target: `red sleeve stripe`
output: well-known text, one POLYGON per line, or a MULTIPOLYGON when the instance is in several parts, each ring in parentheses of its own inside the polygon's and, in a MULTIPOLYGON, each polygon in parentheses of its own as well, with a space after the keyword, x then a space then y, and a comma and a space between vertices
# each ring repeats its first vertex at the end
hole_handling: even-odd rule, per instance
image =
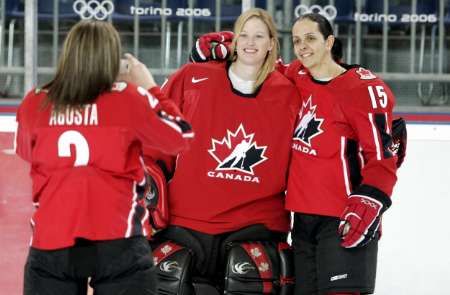
POLYGON ((368 113, 370 123, 371 123, 372 130, 374 143, 375 143, 376 151, 376 156, 377 160, 381 160, 381 148, 379 140, 379 138, 376 126, 375 126, 372 113, 368 113))

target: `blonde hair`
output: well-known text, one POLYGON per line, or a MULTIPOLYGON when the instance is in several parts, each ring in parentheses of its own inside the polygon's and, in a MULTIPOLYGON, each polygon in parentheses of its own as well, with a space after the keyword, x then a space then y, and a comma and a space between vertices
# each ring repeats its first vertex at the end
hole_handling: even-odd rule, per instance
POLYGON ((110 90, 119 73, 121 50, 121 44, 119 35, 117 31, 110 23, 101 21, 89 20, 79 22, 71 28, 65 40, 54 78, 48 83, 42 87, 48 91, 48 102, 52 103, 55 111, 59 111, 67 107, 81 107, 82 105, 94 102, 101 93, 110 90))
POLYGON ((246 22, 252 18, 257 18, 264 22, 267 27, 269 32, 269 36, 273 42, 273 47, 268 53, 264 62, 257 74, 254 88, 256 89, 264 82, 267 77, 275 68, 275 64, 278 57, 279 45, 277 30, 274 22, 272 18, 269 13, 265 10, 258 8, 252 8, 242 13, 236 21, 234 25, 234 38, 231 45, 231 51, 232 53, 230 57, 231 61, 235 61, 237 59, 236 44, 237 39, 242 31, 244 26, 246 22))

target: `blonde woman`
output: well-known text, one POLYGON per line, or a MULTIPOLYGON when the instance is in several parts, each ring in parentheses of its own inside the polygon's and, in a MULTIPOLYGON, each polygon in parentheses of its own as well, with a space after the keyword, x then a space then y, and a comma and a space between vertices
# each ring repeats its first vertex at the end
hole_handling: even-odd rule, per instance
MULTIPOLYGON (((291 137, 299 107, 299 98, 294 86, 274 68, 278 52, 277 32, 271 17, 266 11, 259 9, 249 9, 238 18, 234 28, 235 38, 232 43, 233 53, 227 63, 187 64, 175 73, 163 88, 163 92, 173 99, 194 128, 196 135, 188 151, 182 152, 176 160, 176 167, 167 162, 163 170, 173 173, 168 188, 170 226, 155 236, 155 243, 160 246, 153 252, 159 266, 160 283, 158 288, 169 294, 188 294, 193 287, 199 292, 206 284, 215 288, 221 293, 236 292, 240 294, 278 292, 287 281, 280 281, 280 259, 276 243, 284 240, 289 228, 289 214, 284 208, 284 195, 291 145, 291 137), (245 254, 237 266, 234 261, 242 250, 245 254), (236 244, 237 241, 261 241, 255 244, 236 244), (252 262, 251 257, 260 257, 262 261, 252 262), (179 269, 171 268, 175 260, 179 269), (262 265, 261 270, 257 270, 254 265, 262 265), (183 252, 180 246, 190 250, 183 252)), ((200 294, 217 294, 209 289, 200 294)))
MULTIPOLYGON (((151 90, 122 82, 114 83, 119 74, 121 50, 119 35, 110 23, 97 21, 81 21, 71 29, 65 41, 55 77, 41 89, 34 89, 27 94, 18 110, 17 154, 31 164, 31 175, 33 183, 32 197, 36 210, 31 220, 33 234, 29 253, 25 268, 24 291, 26 295, 36 294, 57 295, 86 294, 88 277, 96 294, 155 294, 156 285, 151 270, 153 264, 148 244, 145 238, 148 215, 136 185, 144 183, 144 173, 140 159, 150 148, 174 155, 186 148, 188 138, 191 134, 187 124, 180 119, 174 120, 164 115, 157 98, 163 98, 149 71, 143 67, 139 82, 145 82, 151 90)), ((130 63, 136 63, 131 56, 127 58, 130 63)))

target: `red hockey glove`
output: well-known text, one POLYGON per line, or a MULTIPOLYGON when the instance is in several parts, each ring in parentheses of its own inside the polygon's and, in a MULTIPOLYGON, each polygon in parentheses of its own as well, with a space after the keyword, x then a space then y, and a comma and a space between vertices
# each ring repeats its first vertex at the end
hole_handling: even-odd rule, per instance
POLYGON ((148 90, 153 96, 157 98, 159 102, 154 108, 159 117, 167 124, 180 130, 184 138, 190 138, 194 136, 191 126, 185 119, 178 107, 172 100, 166 98, 161 91, 159 87, 154 87, 148 90))
POLYGON ((150 162, 146 161, 146 166, 145 167, 147 179, 147 183, 148 189, 145 195, 145 201, 147 209, 150 215, 149 221, 153 229, 158 230, 163 229, 168 226, 169 218, 169 213, 167 195, 167 184, 165 176, 161 168, 154 162, 150 162))
POLYGON ((399 118, 392 121, 392 143, 391 150, 396 156, 397 154, 397 167, 401 166, 404 160, 406 154, 407 140, 407 134, 406 123, 404 119, 403 118, 399 118))
POLYGON ((342 239, 341 245, 346 248, 361 247, 368 243, 377 236, 377 234, 381 221, 381 216, 383 212, 387 210, 391 203, 390 199, 386 196, 380 197, 383 193, 373 188, 363 185, 359 191, 369 191, 376 192, 378 196, 374 198, 374 194, 370 194, 371 196, 359 194, 353 194, 349 196, 347 205, 341 217, 341 221, 339 225, 338 231, 342 239))
POLYGON ((204 62, 212 60, 225 60, 229 56, 230 52, 230 46, 234 35, 233 32, 228 31, 219 32, 209 33, 202 35, 197 39, 195 44, 192 49, 189 58, 191 62, 204 62))

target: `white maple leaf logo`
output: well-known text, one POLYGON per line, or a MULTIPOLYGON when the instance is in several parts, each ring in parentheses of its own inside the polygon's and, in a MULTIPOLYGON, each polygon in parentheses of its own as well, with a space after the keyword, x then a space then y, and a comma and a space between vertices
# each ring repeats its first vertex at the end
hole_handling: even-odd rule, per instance
POLYGON ((294 132, 294 140, 299 140, 309 146, 311 146, 311 139, 322 133, 321 125, 323 124, 324 119, 320 118, 317 118, 316 111, 317 106, 312 104, 312 95, 307 100, 307 101, 302 104, 302 107, 299 113, 299 122, 294 132))
POLYGON ((212 139, 212 148, 208 150, 209 154, 219 163, 215 170, 231 170, 240 171, 249 174, 254 175, 253 168, 268 159, 264 154, 268 146, 258 146, 256 142, 253 141, 254 133, 250 134, 246 134, 245 129, 241 123, 235 132, 227 131, 227 135, 221 140, 212 139))

